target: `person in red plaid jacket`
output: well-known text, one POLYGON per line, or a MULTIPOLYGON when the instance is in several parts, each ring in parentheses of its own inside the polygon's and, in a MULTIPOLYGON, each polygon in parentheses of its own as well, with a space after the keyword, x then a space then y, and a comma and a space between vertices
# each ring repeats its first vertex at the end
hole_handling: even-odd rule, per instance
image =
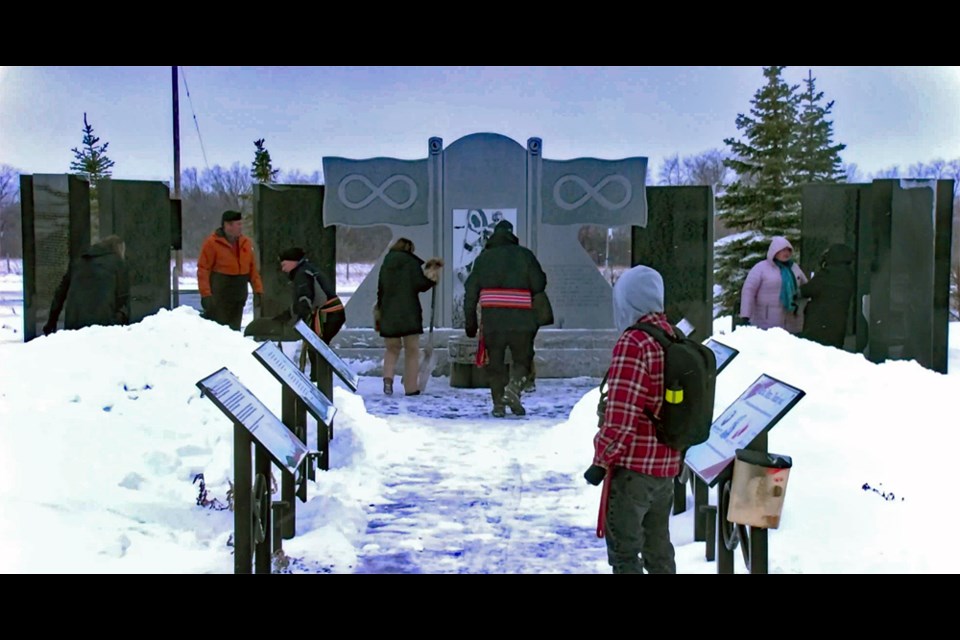
POLYGON ((679 473, 682 461, 681 453, 658 442, 653 424, 643 411, 645 406, 659 415, 664 395, 664 353, 658 342, 644 331, 626 329, 639 321, 654 324, 673 334, 673 329, 664 313, 664 291, 662 276, 652 268, 640 265, 625 272, 617 281, 613 289, 614 320, 621 335, 614 347, 608 377, 608 395, 602 422, 594 440, 595 450, 593 464, 584 475, 591 484, 605 483, 606 508, 601 507, 601 520, 605 522, 605 531, 598 527, 598 535, 604 535, 610 564, 614 573, 676 573, 674 549, 670 538, 669 523, 673 498, 673 479, 679 473))

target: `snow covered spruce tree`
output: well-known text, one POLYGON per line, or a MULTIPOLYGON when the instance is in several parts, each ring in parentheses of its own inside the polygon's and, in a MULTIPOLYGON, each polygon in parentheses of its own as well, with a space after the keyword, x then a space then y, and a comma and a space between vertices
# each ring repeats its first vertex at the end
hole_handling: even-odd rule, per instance
POLYGON ((261 184, 269 184, 274 183, 280 170, 272 168, 272 162, 269 151, 265 149, 264 145, 265 139, 262 138, 254 141, 256 149, 251 171, 251 177, 261 184))
POLYGON ((797 136, 797 179, 801 185, 815 183, 834 183, 846 181, 845 173, 839 153, 847 147, 843 144, 833 144, 833 122, 827 119, 833 109, 834 101, 821 105, 824 94, 816 90, 812 71, 808 70, 808 77, 803 81, 806 87, 800 97, 800 109, 797 136))
POLYGON ((794 246, 796 261, 802 250, 800 222, 801 185, 813 182, 836 182, 843 178, 838 152, 846 146, 832 144, 832 123, 826 119, 833 105, 820 106, 823 94, 816 91, 813 76, 808 75, 806 92, 797 93, 799 85, 789 86, 782 77, 783 66, 771 66, 763 69, 767 83, 753 96, 750 115, 738 114, 735 126, 743 133, 743 140, 724 139, 732 154, 725 164, 736 172, 737 178, 717 200, 719 218, 724 225, 741 232, 724 239, 715 252, 716 282, 721 290, 714 302, 718 315, 738 316, 740 292, 747 273, 754 264, 765 257, 772 235, 786 236, 794 246))

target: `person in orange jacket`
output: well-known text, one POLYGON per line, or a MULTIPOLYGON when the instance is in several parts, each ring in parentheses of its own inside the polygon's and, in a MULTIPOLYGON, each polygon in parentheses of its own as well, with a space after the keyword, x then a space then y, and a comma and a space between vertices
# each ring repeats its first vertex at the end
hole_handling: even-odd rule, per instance
POLYGON ((242 234, 242 216, 239 211, 227 210, 222 214, 221 227, 215 230, 203 243, 197 265, 198 283, 204 317, 239 331, 248 292, 247 287, 249 281, 254 293, 254 307, 259 308, 263 289, 250 238, 242 234))

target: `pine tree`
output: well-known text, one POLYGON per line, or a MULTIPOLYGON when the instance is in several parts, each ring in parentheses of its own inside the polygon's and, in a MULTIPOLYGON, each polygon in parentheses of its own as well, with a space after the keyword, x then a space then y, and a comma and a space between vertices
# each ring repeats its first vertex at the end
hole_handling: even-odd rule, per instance
POLYGON ((747 272, 759 260, 765 258, 771 235, 782 235, 790 238, 799 254, 800 200, 799 184, 796 179, 799 97, 796 92, 798 86, 789 86, 782 77, 783 66, 770 66, 762 70, 767 82, 754 96, 750 116, 738 114, 736 124, 746 140, 724 139, 733 156, 724 161, 725 165, 735 171, 738 177, 717 200, 720 220, 729 228, 751 233, 742 234, 721 245, 716 252, 716 281, 723 292, 716 301, 718 314, 736 316, 739 311, 737 303, 747 272))
POLYGON ((270 184, 274 182, 279 171, 272 168, 272 163, 269 152, 264 147, 264 139, 261 139, 253 141, 256 147, 255 158, 252 164, 251 177, 261 184, 270 184))
POLYGON ((799 116, 797 148, 797 178, 800 184, 819 183, 834 183, 844 181, 846 177, 839 154, 847 146, 843 144, 833 144, 833 122, 827 119, 831 112, 834 102, 830 101, 824 107, 820 104, 824 94, 815 90, 815 79, 808 69, 808 77, 804 81, 807 89, 800 95, 801 109, 799 116))
POLYGON ((92 199, 96 200, 96 188, 100 180, 111 175, 110 169, 116 164, 107 157, 106 153, 109 143, 98 146, 100 138, 93 135, 93 128, 88 122, 86 113, 84 113, 84 135, 82 140, 83 150, 76 148, 72 149, 76 159, 70 165, 70 170, 76 174, 86 176, 90 183, 92 199))

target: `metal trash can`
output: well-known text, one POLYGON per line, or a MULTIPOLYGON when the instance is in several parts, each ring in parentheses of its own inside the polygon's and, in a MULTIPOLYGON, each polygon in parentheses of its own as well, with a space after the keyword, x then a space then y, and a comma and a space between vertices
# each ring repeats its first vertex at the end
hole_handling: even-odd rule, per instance
POLYGON ((743 449, 737 449, 734 466, 727 517, 729 522, 756 527, 772 529, 778 529, 792 461, 791 457, 743 449))

